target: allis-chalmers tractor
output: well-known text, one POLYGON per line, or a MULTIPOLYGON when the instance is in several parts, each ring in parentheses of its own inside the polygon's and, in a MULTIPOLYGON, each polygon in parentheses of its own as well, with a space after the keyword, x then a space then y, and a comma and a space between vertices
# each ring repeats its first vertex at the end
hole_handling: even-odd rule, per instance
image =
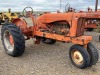
POLYGON ((72 8, 69 3, 65 6, 65 9, 66 13, 69 12, 79 12, 86 13, 86 18, 85 25, 85 29, 89 31, 93 31, 93 29, 97 28, 97 26, 98 20, 100 22, 99 18, 100 20, 100 15, 99 17, 100 13, 100 10, 99 12, 97 8, 98 6, 98 0, 96 0, 95 9, 95 11, 92 11, 94 10, 89 7, 88 7, 86 11, 82 11, 80 10, 76 11, 76 9, 72 8))
POLYGON ((1 33, 1 37, 2 43, 4 47, 6 53, 14 57, 15 57, 19 56, 23 54, 25 49, 25 40, 29 40, 31 38, 35 39, 35 44, 40 44, 41 41, 47 44, 55 44, 57 40, 58 41, 70 43, 73 43, 74 45, 70 48, 69 52, 69 56, 71 60, 72 63, 77 67, 81 69, 94 65, 97 63, 99 55, 98 56, 98 52, 95 46, 91 43, 92 37, 93 36, 85 36, 84 33, 85 26, 86 14, 84 13, 79 12, 75 13, 76 12, 60 13, 46 13, 42 15, 37 17, 33 16, 32 11, 27 11, 28 6, 24 10, 24 16, 26 16, 25 13, 30 12, 29 18, 30 16, 31 20, 32 18, 33 26, 28 26, 25 20, 21 18, 14 19, 12 24, 6 24, 2 26, 1 33))

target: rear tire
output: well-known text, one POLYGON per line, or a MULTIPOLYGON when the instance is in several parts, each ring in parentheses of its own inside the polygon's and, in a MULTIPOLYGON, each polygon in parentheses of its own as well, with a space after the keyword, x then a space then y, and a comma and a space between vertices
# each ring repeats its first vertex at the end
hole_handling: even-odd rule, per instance
POLYGON ((97 48, 90 42, 89 44, 88 42, 87 49, 87 50, 90 56, 90 62, 89 66, 95 65, 97 63, 99 56, 97 48))
POLYGON ((81 69, 88 67, 88 66, 90 62, 90 57, 88 53, 84 48, 85 47, 83 47, 79 45, 74 45, 70 48, 69 52, 69 56, 72 63, 72 64, 81 69))
POLYGON ((20 28, 13 24, 9 24, 7 25, 8 24, 4 25, 3 26, 1 30, 1 37, 2 43, 4 47, 6 53, 14 57, 20 56, 24 53, 25 47, 25 41, 22 31, 21 32, 20 28), (12 36, 13 42, 13 46, 10 41, 10 36, 12 36))
POLYGON ((56 40, 44 38, 42 40, 43 43, 50 44, 55 44, 56 42, 56 40))

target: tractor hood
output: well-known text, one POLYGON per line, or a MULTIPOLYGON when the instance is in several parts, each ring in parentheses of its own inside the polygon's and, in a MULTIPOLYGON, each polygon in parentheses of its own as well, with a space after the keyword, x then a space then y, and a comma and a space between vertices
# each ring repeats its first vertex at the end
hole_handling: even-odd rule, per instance
POLYGON ((50 13, 42 15, 41 16, 37 18, 37 22, 50 23, 57 21, 64 21, 71 22, 74 18, 78 19, 82 17, 86 17, 86 14, 84 13, 77 13, 73 12, 70 12, 66 13, 52 13, 54 14, 50 13))

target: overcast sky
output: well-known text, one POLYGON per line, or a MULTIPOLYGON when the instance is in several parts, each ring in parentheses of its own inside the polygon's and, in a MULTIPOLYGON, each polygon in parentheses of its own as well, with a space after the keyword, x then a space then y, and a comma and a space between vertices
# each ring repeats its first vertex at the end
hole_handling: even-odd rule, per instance
MULTIPOLYGON (((21 11, 25 8, 23 7, 30 6, 35 10, 44 10, 42 11, 46 10, 45 11, 51 10, 49 11, 55 11, 59 9, 60 7, 60 0, 0 0, 0 11, 7 11, 9 7, 10 9, 11 7, 12 11, 21 11)), ((64 11, 64 8, 67 3, 70 3, 71 6, 79 10, 81 9, 86 10, 86 8, 90 6, 90 7, 94 9, 95 7, 94 8, 95 4, 95 0, 61 0, 62 2, 62 8, 64 11)), ((100 0, 99 1, 99 10, 100 8, 100 0)))

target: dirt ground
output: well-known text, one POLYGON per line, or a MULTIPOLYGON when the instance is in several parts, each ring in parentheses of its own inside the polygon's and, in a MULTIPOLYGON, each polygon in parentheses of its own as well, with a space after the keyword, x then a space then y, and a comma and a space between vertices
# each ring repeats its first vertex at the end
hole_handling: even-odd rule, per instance
MULTIPOLYGON (((70 43, 65 43, 57 42, 57 43, 53 45, 49 45, 42 43, 39 45, 35 45, 32 39, 28 41, 26 41, 26 47, 25 51, 26 50, 24 54, 20 57, 15 58, 10 56, 5 53, 3 47, 0 40, 0 75, 100 75, 100 57, 99 60, 96 65, 93 66, 85 69, 79 69, 77 68, 73 65, 72 64, 69 58, 68 51, 69 53, 69 48, 73 45, 70 43)), ((98 36, 100 35, 99 33, 91 32, 87 32, 84 34, 88 35, 92 35, 94 40, 92 41, 96 46, 98 49, 100 55, 100 42, 98 40, 98 36)), ((0 27, 1 29, 1 25, 0 27)))

